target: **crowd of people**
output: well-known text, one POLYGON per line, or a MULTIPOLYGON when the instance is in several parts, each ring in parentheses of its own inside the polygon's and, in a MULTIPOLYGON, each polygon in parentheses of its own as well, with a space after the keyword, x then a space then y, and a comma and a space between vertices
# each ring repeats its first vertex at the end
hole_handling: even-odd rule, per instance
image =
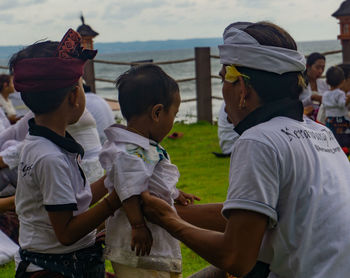
POLYGON ((229 185, 226 202, 219 204, 193 204, 199 197, 176 188, 180 173, 168 153, 160 144, 170 131, 181 102, 179 87, 175 80, 154 64, 135 66, 117 78, 116 85, 120 106, 126 125, 117 125, 107 103, 82 82, 84 64, 95 57, 97 51, 81 48, 81 36, 70 28, 60 42, 44 41, 30 45, 12 56, 9 63, 11 75, 0 75, 0 241, 0 255, 12 250, 16 264, 16 277, 105 277, 105 258, 111 261, 116 277, 182 277, 182 263, 179 239, 210 263, 238 277, 346 277, 349 270, 350 241, 347 236, 350 229, 350 164, 342 149, 349 146, 350 122, 348 118, 350 67, 344 64, 331 67, 326 71, 326 80, 321 79, 325 66, 325 57, 318 53, 310 54, 306 62, 292 37, 279 26, 266 22, 235 22, 224 29, 223 44, 219 45, 223 99, 218 124, 218 133, 223 154, 230 156, 229 185), (22 99, 15 98, 17 107, 25 110, 17 113, 10 96, 16 90, 22 99), (105 228, 105 248, 96 231, 105 228))

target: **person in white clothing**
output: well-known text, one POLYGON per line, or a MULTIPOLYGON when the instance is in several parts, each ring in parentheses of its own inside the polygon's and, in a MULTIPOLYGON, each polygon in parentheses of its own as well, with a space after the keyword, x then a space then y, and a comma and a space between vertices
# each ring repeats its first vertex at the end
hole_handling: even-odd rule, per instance
MULTIPOLYGON (((303 84, 301 75, 305 68, 305 60, 303 55, 297 51, 297 46, 292 37, 280 27, 267 22, 250 23, 246 22, 237 22, 228 26, 224 32, 224 42, 219 48, 222 67, 220 74, 223 81, 222 93, 226 104, 226 111, 240 137, 236 141, 231 156, 229 187, 226 200, 223 205, 222 213, 227 219, 226 229, 217 232, 196 227, 184 221, 162 200, 146 192, 142 194, 144 204, 143 210, 148 219, 164 228, 173 236, 179 239, 209 262, 239 277, 246 276, 258 260, 267 264, 269 278, 281 277, 286 278, 347 277, 350 269, 349 263, 350 251, 350 165, 348 160, 331 131, 326 127, 303 116, 303 106, 298 98, 303 84)), ((198 219, 206 216, 198 212, 198 219)), ((267 277, 258 273, 255 277, 267 277)))
POLYGON ((12 124, 16 122, 18 119, 16 115, 16 111, 9 96, 11 94, 15 92, 13 82, 13 77, 10 75, 5 74, 1 74, 0 77, 0 105, 4 111, 9 120, 12 124))
POLYGON ((307 58, 306 65, 306 69, 304 73, 304 77, 307 85, 301 93, 299 98, 303 103, 306 113, 311 119, 316 120, 320 106, 322 102, 322 96, 325 91, 329 89, 329 87, 325 80, 321 77, 325 69, 325 64, 326 60, 325 56, 317 52, 315 52, 310 54, 307 58))
POLYGON ((106 140, 106 136, 104 130, 108 127, 115 123, 115 118, 111 109, 107 102, 100 96, 92 92, 91 91, 90 87, 84 84, 84 88, 86 100, 86 107, 95 119, 97 129, 102 146, 106 140))
POLYGON ((18 117, 22 117, 27 113, 29 112, 29 108, 25 105, 21 98, 20 93, 20 92, 15 91, 15 92, 9 95, 9 99, 10 99, 16 111, 17 118, 18 117))
POLYGON ((229 156, 231 153, 235 142, 238 138, 239 136, 234 130, 234 126, 228 119, 227 114, 225 111, 225 103, 223 102, 220 109, 219 113, 218 122, 218 135, 220 147, 222 151, 222 154, 225 155, 229 156))
POLYGON ((176 186, 179 176, 178 168, 171 163, 169 155, 159 144, 171 129, 180 104, 180 95, 177 83, 156 65, 149 64, 131 68, 117 79, 118 97, 122 113, 127 121, 127 126, 114 125, 106 130, 107 140, 100 155, 100 160, 107 173, 105 184, 110 190, 115 189, 122 203, 123 209, 118 211, 107 223, 105 256, 111 261, 117 277, 181 277, 182 268, 180 247, 178 241, 171 236, 163 229, 158 226, 145 221, 139 203, 141 193, 147 190, 166 201, 175 211, 174 202, 182 204, 192 203, 196 196, 179 191, 176 186))
POLYGON ((350 100, 350 95, 346 95, 345 91, 345 76, 343 71, 341 67, 330 67, 327 71, 326 75, 327 81, 331 88, 331 90, 325 92, 323 96, 323 105, 325 110, 326 120, 326 126, 331 129, 339 143, 343 147, 350 147, 350 120, 348 117, 349 106, 350 100))
POLYGON ((14 74, 14 86, 19 91, 24 102, 35 115, 28 121, 29 132, 24 141, 19 161, 18 179, 15 202, 16 211, 20 223, 19 238, 20 248, 15 257, 16 266, 16 277, 87 277, 105 277, 102 245, 96 241, 96 228, 120 207, 120 202, 114 190, 104 198, 107 193, 102 178, 90 185, 80 165, 81 159, 84 155, 84 149, 66 130, 67 126, 77 122, 85 110, 85 95, 82 85, 83 69, 86 61, 94 57, 98 51, 82 49, 80 35, 70 28, 60 42, 45 41, 36 43, 25 48, 12 56, 9 65, 14 74))

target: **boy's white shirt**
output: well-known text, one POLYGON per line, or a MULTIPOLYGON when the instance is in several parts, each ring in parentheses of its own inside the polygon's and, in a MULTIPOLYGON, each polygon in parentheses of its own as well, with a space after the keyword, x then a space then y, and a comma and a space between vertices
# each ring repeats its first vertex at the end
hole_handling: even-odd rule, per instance
POLYGON ((335 90, 326 91, 323 96, 322 102, 325 110, 326 117, 340 117, 347 116, 348 110, 346 106, 346 96, 345 92, 339 89, 333 89, 335 90))
MULTIPOLYGON (((107 140, 103 147, 100 157, 101 164, 106 170, 105 186, 110 190, 115 188, 122 202, 134 195, 139 195, 146 190, 166 201, 175 209, 173 204, 180 192, 175 188, 179 177, 179 173, 177 167, 169 162, 171 161, 166 158, 160 159, 156 144, 151 140, 135 133, 129 131, 119 125, 114 125, 104 130, 107 136, 107 140)), ((106 236, 106 248, 105 253, 107 258, 112 261, 130 266, 179 273, 181 272, 181 253, 179 242, 163 229, 157 225, 147 222, 147 225, 151 232, 153 237, 153 245, 149 256, 136 256, 135 252, 131 251, 131 228, 127 217, 123 209, 120 209, 108 220, 106 236)))
MULTIPOLYGON (((76 160, 76 154, 70 153, 59 147, 47 139, 39 136, 33 136, 28 134, 25 140, 21 154, 20 159, 16 197, 16 211, 18 215, 20 223, 20 231, 19 242, 22 249, 26 249, 30 251, 42 253, 54 253, 58 254, 72 252, 93 245, 95 241, 95 231, 91 232, 75 243, 66 247, 58 241, 52 226, 45 205, 57 205, 76 204, 78 209, 73 211, 73 215, 78 215, 88 210, 92 196, 89 181, 84 185, 76 160)), ((26 271, 36 271, 42 269, 30 263, 26 271)), ((15 257, 16 264, 20 263, 20 257, 18 252, 15 257)))

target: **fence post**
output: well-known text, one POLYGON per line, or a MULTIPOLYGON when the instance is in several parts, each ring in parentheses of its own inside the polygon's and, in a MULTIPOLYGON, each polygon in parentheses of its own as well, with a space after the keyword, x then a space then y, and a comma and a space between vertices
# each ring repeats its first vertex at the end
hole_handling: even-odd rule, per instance
POLYGON ((207 121, 212 124, 212 103, 211 80, 211 74, 210 51, 210 47, 195 47, 195 61, 196 83, 197 107, 197 121, 207 121))
POLYGON ((92 60, 88 60, 85 64, 84 69, 84 73, 83 78, 88 86, 90 86, 92 92, 96 93, 95 80, 94 62, 92 60))
MULTIPOLYGON (((89 25, 85 24, 85 20, 82 14, 81 17, 82 25, 81 25, 77 28, 77 32, 81 35, 82 41, 82 46, 86 49, 94 49, 93 44, 93 38, 97 36, 98 34, 97 32, 92 29, 89 25)), ((94 65, 93 61, 89 60, 85 63, 84 69, 84 73, 83 78, 88 86, 90 86, 91 91, 95 93, 96 93, 95 80, 95 76, 94 65)))

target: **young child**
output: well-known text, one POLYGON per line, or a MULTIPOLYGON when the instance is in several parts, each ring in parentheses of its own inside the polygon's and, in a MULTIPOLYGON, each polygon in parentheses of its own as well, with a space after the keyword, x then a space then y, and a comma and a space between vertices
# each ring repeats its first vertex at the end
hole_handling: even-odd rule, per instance
POLYGON ((9 120, 12 124, 16 122, 18 119, 16 115, 16 111, 9 96, 11 94, 15 92, 13 82, 13 77, 9 75, 5 74, 1 74, 0 77, 0 105, 3 109, 9 120))
POLYGON ((109 189, 115 188, 124 208, 117 212, 107 223, 105 255, 111 262, 117 277, 181 277, 182 268, 180 247, 178 241, 160 227, 146 221, 140 208, 140 194, 147 190, 166 201, 174 208, 174 201, 183 204, 192 203, 194 199, 199 200, 196 196, 184 193, 176 189, 179 173, 177 167, 170 162, 169 155, 159 144, 171 129, 180 104, 180 95, 177 83, 159 67, 151 64, 147 64, 132 68, 118 78, 117 83, 121 111, 127 122, 127 126, 114 125, 105 130, 107 140, 100 155, 100 162, 107 172, 105 184, 109 189))
POLYGON ((345 80, 345 76, 342 68, 337 66, 333 66, 328 69, 326 73, 326 78, 327 82, 331 88, 331 90, 324 93, 323 98, 323 105, 325 110, 326 120, 326 126, 331 129, 339 143, 343 147, 350 147, 350 121, 347 116, 348 112, 348 106, 350 102, 350 95, 346 95, 344 91, 345 80))
POLYGON ((13 56, 10 61, 10 68, 14 73, 14 84, 16 89, 21 92, 22 99, 35 115, 29 122, 29 133, 24 141, 24 145, 20 157, 17 188, 15 202, 20 224, 19 239, 20 249, 15 258, 17 268, 16 277, 104 277, 104 263, 102 259, 102 248, 95 241, 95 230, 108 216, 112 215, 120 203, 114 191, 92 209, 88 208, 108 193, 103 184, 103 178, 90 186, 79 164, 84 152, 83 148, 66 131, 67 125, 77 122, 85 109, 85 99, 81 78, 85 61, 96 56, 96 51, 83 50, 80 46, 81 36, 70 28, 60 43, 49 41, 37 43, 27 47, 13 56))

